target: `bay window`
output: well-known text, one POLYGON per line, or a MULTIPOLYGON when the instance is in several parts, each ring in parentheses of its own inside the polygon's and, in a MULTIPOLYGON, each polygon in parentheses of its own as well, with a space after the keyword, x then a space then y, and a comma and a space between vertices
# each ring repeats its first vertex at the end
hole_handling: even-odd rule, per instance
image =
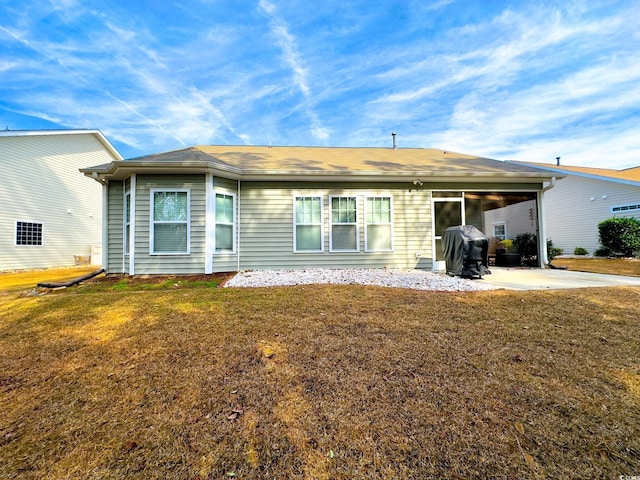
POLYGON ((125 196, 125 206, 124 219, 125 223, 124 236, 124 248, 125 254, 130 254, 131 226, 131 193, 127 192, 125 196))
POLYGON ((190 191, 185 189, 177 190, 161 190, 151 189, 151 217, 150 254, 188 254, 190 250, 190 191))
POLYGON ((235 250, 234 245, 235 231, 235 217, 234 213, 235 205, 235 195, 216 193, 215 198, 215 253, 233 253, 235 250))

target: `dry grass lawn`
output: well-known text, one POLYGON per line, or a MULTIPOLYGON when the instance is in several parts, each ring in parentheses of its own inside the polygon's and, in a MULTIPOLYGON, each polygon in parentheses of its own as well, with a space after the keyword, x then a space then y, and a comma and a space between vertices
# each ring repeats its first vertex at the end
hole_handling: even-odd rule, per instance
POLYGON ((0 272, 0 292, 4 292, 31 287, 35 287, 39 282, 54 281, 59 282, 71 280, 97 270, 99 268, 92 265, 72 268, 57 268, 16 272, 0 272))
POLYGON ((214 289, 219 278, 209 283, 188 279, 155 281, 157 288, 144 288, 133 281, 105 279, 35 297, 23 294, 31 289, 6 291, 0 298, 0 478, 165 479, 238 479, 607 478, 640 474, 640 289, 620 288, 527 292, 436 293, 361 286, 307 286, 255 289, 214 289))
POLYGON ((593 258, 587 257, 583 258, 561 257, 553 260, 553 265, 566 267, 570 270, 598 273, 631 276, 640 276, 640 259, 625 259, 593 258))

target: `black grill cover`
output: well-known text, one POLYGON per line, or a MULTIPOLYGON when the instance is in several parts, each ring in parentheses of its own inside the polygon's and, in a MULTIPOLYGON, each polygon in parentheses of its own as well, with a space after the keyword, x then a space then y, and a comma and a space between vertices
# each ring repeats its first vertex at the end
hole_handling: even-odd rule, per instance
POLYGON ((480 276, 491 273, 488 267, 488 240, 482 232, 472 225, 462 225, 447 228, 443 233, 442 240, 447 274, 465 277, 480 276))

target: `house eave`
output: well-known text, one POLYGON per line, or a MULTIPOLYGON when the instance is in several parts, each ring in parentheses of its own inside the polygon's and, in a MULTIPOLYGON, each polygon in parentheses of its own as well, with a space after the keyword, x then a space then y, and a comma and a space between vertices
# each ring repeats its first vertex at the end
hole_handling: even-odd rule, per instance
POLYGON ((531 166, 531 167, 550 172, 554 172, 554 176, 558 178, 565 178, 570 175, 573 176, 595 180, 620 184, 633 186, 637 187, 640 186, 640 181, 637 181, 613 176, 601 175, 591 173, 565 169, 561 167, 534 165, 524 162, 520 162, 514 161, 514 162, 522 165, 531 166))
POLYGON ((552 175, 540 172, 457 172, 409 171, 328 171, 324 170, 312 171, 286 170, 242 170, 231 166, 197 161, 152 163, 132 160, 113 162, 107 165, 81 169, 85 175, 94 178, 98 177, 102 180, 124 180, 133 174, 142 175, 168 175, 209 174, 234 180, 249 181, 293 181, 316 182, 328 181, 339 182, 378 182, 399 183, 419 181, 434 183, 483 183, 492 182, 515 183, 530 182, 535 183, 550 182, 552 175))

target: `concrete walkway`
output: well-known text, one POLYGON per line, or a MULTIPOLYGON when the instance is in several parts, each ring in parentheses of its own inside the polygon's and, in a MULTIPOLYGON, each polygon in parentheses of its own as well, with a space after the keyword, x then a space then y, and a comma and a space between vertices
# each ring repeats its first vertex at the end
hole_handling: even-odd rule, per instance
POLYGON ((640 277, 621 276, 591 273, 554 269, 532 268, 509 268, 490 266, 491 274, 483 276, 482 280, 473 280, 476 282, 490 284, 497 287, 514 290, 535 290, 560 289, 617 286, 640 286, 640 277))

